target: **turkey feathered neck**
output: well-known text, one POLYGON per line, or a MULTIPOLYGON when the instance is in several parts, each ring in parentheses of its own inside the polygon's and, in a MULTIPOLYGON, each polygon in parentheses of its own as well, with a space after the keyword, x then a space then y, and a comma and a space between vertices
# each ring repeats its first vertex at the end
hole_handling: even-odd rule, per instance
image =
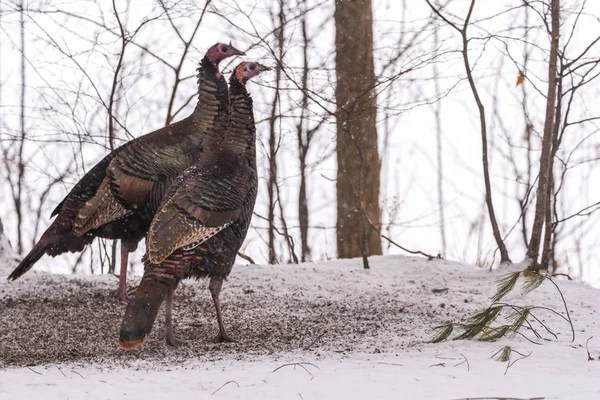
POLYGON ((192 119, 197 122, 203 118, 204 110, 207 106, 207 100, 214 103, 212 99, 216 98, 216 102, 218 102, 218 108, 217 115, 214 122, 214 127, 212 130, 216 132, 221 131, 226 127, 228 119, 229 102, 228 89, 226 81, 212 61, 205 55, 201 61, 198 70, 197 80, 198 90, 198 102, 192 115, 192 119))
POLYGON ((251 97, 246 89, 245 85, 241 82, 232 74, 229 87, 230 105, 229 122, 226 130, 218 146, 218 152, 221 156, 232 157, 237 157, 248 161, 251 167, 256 168, 256 154, 255 143, 256 139, 255 128, 255 123, 253 113, 253 102, 251 97))

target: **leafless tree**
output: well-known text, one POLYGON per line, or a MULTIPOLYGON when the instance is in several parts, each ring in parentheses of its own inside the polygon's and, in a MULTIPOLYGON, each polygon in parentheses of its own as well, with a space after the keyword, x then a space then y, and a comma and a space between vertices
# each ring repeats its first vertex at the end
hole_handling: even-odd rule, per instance
POLYGON ((490 179, 488 149, 488 135, 485 108, 482 101, 473 76, 468 47, 469 41, 468 30, 476 0, 471 0, 467 14, 461 26, 451 21, 441 11, 442 7, 438 5, 434 6, 429 0, 426 0, 432 11, 447 24, 459 33, 462 43, 461 51, 468 82, 479 112, 480 130, 482 145, 482 160, 486 203, 494 237, 500 253, 502 263, 510 263, 511 261, 497 221, 492 198, 492 187, 490 179))
POLYGON ((378 152, 377 119, 377 97, 374 89, 375 75, 373 56, 373 24, 371 0, 341 0, 336 2, 334 17, 336 26, 336 110, 337 126, 336 146, 338 167, 336 184, 337 198, 337 216, 336 229, 338 252, 338 258, 362 257, 365 261, 367 256, 382 254, 381 242, 379 229, 381 214, 379 202, 380 184, 380 161, 378 152), (373 223, 376 229, 370 229, 369 220, 373 223))
POLYGON ((559 38, 560 26, 560 0, 551 0, 551 38, 550 55, 548 63, 548 89, 546 99, 546 109, 544 131, 542 142, 542 149, 540 157, 540 168, 536 198, 536 203, 534 219, 532 231, 527 254, 531 261, 530 268, 535 271, 539 270, 538 258, 540 243, 542 239, 542 230, 547 213, 551 213, 549 205, 549 190, 551 186, 552 144, 552 138, 554 129, 556 105, 557 81, 557 73, 559 38))

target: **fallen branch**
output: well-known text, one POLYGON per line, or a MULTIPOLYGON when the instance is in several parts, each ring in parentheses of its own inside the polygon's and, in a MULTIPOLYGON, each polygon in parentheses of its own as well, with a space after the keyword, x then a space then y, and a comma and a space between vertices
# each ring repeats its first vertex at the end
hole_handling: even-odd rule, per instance
POLYGON ((318 369, 319 369, 319 367, 311 363, 305 363, 299 362, 301 363, 290 363, 284 364, 280 366, 271 372, 273 373, 285 367, 293 366, 295 370, 296 366, 298 366, 302 368, 309 374, 312 376, 314 376, 305 366, 305 365, 314 367, 318 369))
POLYGON ((313 341, 303 348, 303 350, 307 350, 311 347, 323 337, 327 332, 328 331, 323 331, 321 334, 316 337, 313 341))
POLYGON ((588 358, 588 361, 592 361, 595 360, 591 355, 588 348, 588 343, 593 337, 593 336, 589 338, 588 338, 585 345, 586 347, 587 354, 588 358))
POLYGON ((224 387, 229 384, 231 383, 235 383, 239 389, 240 385, 235 381, 229 381, 223 384, 223 385, 213 392, 210 394, 212 395, 216 394, 219 391, 224 387))
POLYGON ((39 375, 43 375, 39 372, 38 372, 27 366, 26 368, 27 368, 33 372, 39 375))

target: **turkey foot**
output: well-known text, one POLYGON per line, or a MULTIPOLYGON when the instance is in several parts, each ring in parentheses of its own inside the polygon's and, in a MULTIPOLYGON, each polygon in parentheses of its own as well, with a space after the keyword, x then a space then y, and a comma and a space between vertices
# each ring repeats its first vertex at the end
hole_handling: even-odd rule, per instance
POLYGON ((220 306, 219 295, 222 287, 223 279, 222 277, 213 276, 210 280, 209 285, 209 290, 211 293, 214 303, 216 311, 219 328, 219 333, 216 339, 220 344, 225 342, 232 343, 236 341, 228 336, 225 330, 224 325, 222 320, 222 316, 220 306))
POLYGON ((221 332, 223 333, 219 333, 216 338, 216 342, 221 343, 236 343, 237 341, 228 336, 229 335, 225 332, 221 332))
POLYGON ((175 347, 179 347, 183 345, 183 342, 178 340, 173 337, 172 332, 170 333, 172 334, 167 333, 166 337, 166 341, 169 346, 175 347))

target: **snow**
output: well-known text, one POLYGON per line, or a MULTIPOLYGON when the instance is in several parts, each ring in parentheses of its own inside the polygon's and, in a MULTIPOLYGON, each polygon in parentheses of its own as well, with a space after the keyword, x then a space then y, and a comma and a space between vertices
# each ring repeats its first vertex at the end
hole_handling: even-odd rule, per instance
MULTIPOLYGON (((149 341, 140 352, 125 353, 116 349, 116 337, 124 306, 113 300, 109 293, 117 280, 106 276, 79 277, 31 272, 17 282, 0 284, 0 398, 88 399, 151 398, 175 394, 180 398, 263 399, 429 399, 499 398, 600 399, 600 327, 597 309, 599 290, 577 282, 562 280, 558 282, 567 301, 576 332, 573 343, 568 323, 549 314, 539 314, 545 324, 557 334, 559 339, 541 340, 536 345, 518 336, 493 343, 470 341, 449 341, 438 344, 426 343, 433 335, 434 327, 446 322, 465 322, 465 317, 488 306, 496 281, 507 269, 491 272, 471 266, 440 260, 393 256, 371 258, 371 270, 363 270, 361 260, 347 260, 313 264, 266 266, 236 266, 222 293, 225 323, 238 343, 213 344, 217 328, 205 281, 187 281, 175 303, 175 335, 186 344, 178 349, 164 345, 162 321, 158 321, 149 341), (529 356, 509 366, 490 357, 505 344, 529 356), (594 360, 588 362, 587 345, 589 351, 594 360)), ((563 311, 563 305, 554 287, 547 282, 526 297, 514 293, 507 301, 516 304, 533 304, 563 311)))

